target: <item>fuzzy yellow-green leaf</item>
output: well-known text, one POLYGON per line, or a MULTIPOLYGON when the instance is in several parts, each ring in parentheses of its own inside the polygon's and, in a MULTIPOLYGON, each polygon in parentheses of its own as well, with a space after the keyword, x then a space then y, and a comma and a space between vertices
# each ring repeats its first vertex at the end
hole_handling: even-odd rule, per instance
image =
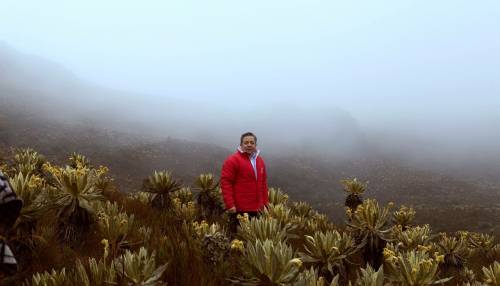
POLYGON ((129 215, 123 211, 123 209, 118 206, 117 202, 106 201, 106 203, 99 209, 97 213, 98 221, 98 228, 102 236, 111 242, 114 248, 118 248, 127 238, 134 227, 134 214, 129 215))
POLYGON ((386 268, 388 277, 393 284, 407 286, 422 286, 436 284, 448 281, 452 278, 446 278, 437 280, 437 275, 439 263, 437 259, 432 257, 427 251, 415 250, 398 252, 395 256, 388 253, 385 256, 385 261, 384 268, 386 268))
POLYGON ((383 266, 380 267, 379 270, 376 271, 369 265, 368 264, 366 268, 361 268, 359 274, 358 272, 358 277, 355 284, 357 286, 383 286, 384 284, 384 275, 383 266))
POLYGON ((355 252, 357 251, 354 239, 347 233, 340 233, 335 230, 322 232, 317 232, 312 236, 305 236, 305 242, 304 247, 305 251, 300 253, 300 256, 304 262, 310 262, 329 270, 334 267, 342 265, 347 258, 355 252))
POLYGON ((266 241, 257 240, 247 242, 243 265, 243 277, 239 277, 235 282, 240 285, 288 285, 297 281, 301 266, 291 247, 280 241, 264 240, 266 241))
POLYGON ((357 178, 352 178, 354 179, 347 179, 341 180, 341 183, 344 187, 344 191, 350 194, 359 195, 363 194, 367 188, 368 182, 364 183, 357 180, 357 178))
POLYGON ((154 252, 150 255, 146 249, 142 247, 138 252, 125 251, 127 252, 114 260, 114 266, 117 272, 117 275, 126 281, 133 285, 160 285, 162 273, 166 270, 167 264, 162 265, 158 267, 156 265, 155 256, 154 252))
POLYGON ((238 228, 238 235, 247 241, 266 240, 271 240, 276 242, 283 241, 287 241, 287 230, 281 226, 277 220, 273 218, 262 217, 257 219, 253 219, 246 222, 240 223, 240 226, 238 228))
POLYGON ((297 282, 294 283, 293 286, 338 286, 339 284, 339 275, 337 274, 332 280, 330 284, 328 284, 325 278, 318 275, 318 271, 312 267, 311 268, 302 272, 299 276, 297 282))
POLYGON ((493 264, 487 267, 483 267, 482 269, 484 276, 483 282, 487 285, 498 286, 500 286, 500 262, 496 261, 493 264))
POLYGON ((431 238, 431 231, 430 226, 426 224, 427 225, 421 226, 411 227, 403 231, 401 228, 394 228, 395 236, 396 240, 399 241, 398 248, 401 248, 403 250, 417 249, 418 248, 422 249, 426 249, 430 243, 431 238))
POLYGON ((286 205, 288 202, 289 196, 282 191, 281 189, 277 188, 269 188, 269 194, 268 199, 269 197, 269 203, 273 205, 286 205))
POLYGON ((60 286, 71 285, 71 280, 70 273, 67 273, 65 268, 60 269, 62 270, 58 270, 52 269, 50 272, 46 271, 42 273, 36 273, 32 276, 31 283, 28 282, 24 285, 41 286, 60 286))
POLYGON ((399 210, 395 211, 393 214, 393 222, 397 225, 399 225, 403 227, 406 227, 412 224, 413 221, 416 213, 414 209, 412 208, 407 207, 403 205, 404 206, 401 206, 399 210))
POLYGON ((202 191, 209 191, 213 190, 217 188, 218 184, 215 180, 215 179, 214 175, 209 173, 210 174, 202 174, 198 176, 195 182, 195 187, 202 191))

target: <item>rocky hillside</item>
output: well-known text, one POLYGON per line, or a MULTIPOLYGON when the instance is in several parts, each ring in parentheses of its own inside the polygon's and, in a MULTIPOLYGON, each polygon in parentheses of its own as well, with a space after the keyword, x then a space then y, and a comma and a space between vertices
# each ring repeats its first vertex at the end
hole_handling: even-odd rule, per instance
MULTIPOLYGON (((282 188, 294 199, 308 201, 321 211, 326 213, 334 219, 343 219, 343 202, 345 195, 339 182, 342 178, 355 177, 369 182, 368 195, 384 202, 391 201, 412 206, 419 210, 417 221, 432 221, 435 228, 443 230, 454 230, 466 228, 471 230, 498 233, 500 222, 500 197, 498 187, 475 184, 440 174, 404 166, 402 162, 374 156, 353 160, 299 156, 278 156, 266 154, 264 149, 263 155, 268 163, 270 185, 282 188)), ((17 111, 12 107, 1 112, 0 145, 5 159, 9 157, 11 147, 32 147, 56 162, 64 163, 71 152, 78 152, 86 155, 96 164, 101 164, 109 167, 117 185, 121 191, 128 192, 140 190, 143 180, 155 170, 165 169, 173 171, 174 175, 188 185, 192 184, 195 177, 202 173, 211 172, 217 175, 224 158, 233 151, 219 146, 169 138, 161 139, 142 138, 136 135, 113 131, 80 123, 65 124, 57 121, 40 118, 35 112, 29 113, 17 111)))

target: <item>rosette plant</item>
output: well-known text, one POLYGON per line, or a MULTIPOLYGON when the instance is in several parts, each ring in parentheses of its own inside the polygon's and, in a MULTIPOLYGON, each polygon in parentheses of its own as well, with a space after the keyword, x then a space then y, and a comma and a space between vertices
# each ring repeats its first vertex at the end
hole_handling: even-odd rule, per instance
POLYGON ((311 264, 319 269, 319 274, 330 279, 336 274, 339 274, 341 279, 347 279, 346 263, 351 255, 357 251, 357 248, 354 239, 347 233, 340 233, 335 230, 323 232, 318 231, 312 236, 305 236, 304 252, 300 252, 300 256, 303 261, 311 264))
POLYGON ((363 183, 357 180, 357 178, 352 178, 354 179, 347 179, 341 180, 341 183, 344 187, 344 191, 348 193, 349 194, 346 199, 345 204, 345 206, 350 208, 352 211, 356 211, 357 206, 363 203, 362 197, 361 195, 365 192, 367 185, 367 183, 363 183))
POLYGON ((217 183, 213 174, 202 174, 197 177, 195 184, 195 188, 199 191, 196 198, 196 201, 200 209, 200 213, 203 218, 208 218, 223 213, 223 208, 221 198, 218 191, 217 192, 219 183, 217 183))
POLYGON ((437 255, 432 257, 424 250, 414 250, 396 253, 387 249, 384 251, 385 263, 384 268, 386 268, 387 276, 390 282, 390 285, 415 286, 424 286, 428 285, 441 284, 451 280, 451 277, 447 278, 438 278, 439 265, 444 259, 442 255, 437 255))
POLYGON ((292 248, 285 243, 281 242, 277 242, 270 240, 261 241, 260 239, 252 242, 247 242, 244 255, 242 269, 242 276, 231 280, 238 285, 258 286, 271 286, 288 285, 292 284, 298 280, 298 276, 302 265, 302 261, 296 257, 292 248))
POLYGON ((391 241, 391 234, 392 228, 389 223, 390 215, 390 207, 380 207, 376 201, 371 199, 370 198, 357 207, 356 211, 351 214, 350 220, 347 224, 348 228, 351 230, 359 244, 358 247, 362 248, 365 261, 371 264, 373 268, 378 268, 382 263, 382 253, 387 241, 391 241))
POLYGON ((57 192, 52 206, 57 209, 58 227, 58 235, 60 240, 66 242, 79 242, 84 234, 88 231, 90 226, 93 222, 93 216, 95 212, 92 203, 103 199, 101 192, 96 189, 94 184, 95 178, 95 174, 90 170, 85 168, 79 169, 74 169, 68 166, 54 176, 57 192))
POLYGON ((181 184, 173 178, 170 172, 163 170, 165 171, 155 171, 154 174, 149 177, 145 181, 143 185, 144 191, 154 194, 151 202, 151 207, 158 209, 170 209, 172 204, 171 194, 181 189, 181 184))

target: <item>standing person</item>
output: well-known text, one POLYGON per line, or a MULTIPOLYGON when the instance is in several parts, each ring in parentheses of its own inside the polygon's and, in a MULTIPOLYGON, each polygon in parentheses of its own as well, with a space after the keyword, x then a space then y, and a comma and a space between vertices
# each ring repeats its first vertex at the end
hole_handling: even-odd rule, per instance
POLYGON ((234 235, 238 225, 237 214, 248 213, 250 217, 255 217, 268 203, 268 197, 267 174, 263 158, 259 156, 260 152, 257 148, 257 138, 252 132, 248 132, 241 135, 240 140, 240 145, 235 153, 229 156, 225 161, 222 168, 220 183, 224 200, 226 211, 230 216, 230 230, 234 235))

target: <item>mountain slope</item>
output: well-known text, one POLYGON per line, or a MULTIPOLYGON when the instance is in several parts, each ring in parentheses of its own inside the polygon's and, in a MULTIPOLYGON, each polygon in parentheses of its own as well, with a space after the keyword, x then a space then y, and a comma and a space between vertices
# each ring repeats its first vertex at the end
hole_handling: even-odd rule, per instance
MULTIPOLYGON (((308 201, 321 210, 336 219, 343 219, 343 201, 345 197, 339 180, 348 177, 356 177, 370 182, 367 197, 373 197, 383 201, 388 201, 415 206, 418 210, 417 221, 432 221, 433 225, 441 229, 455 230, 461 228, 486 232, 498 232, 500 223, 500 197, 498 188, 479 186, 439 174, 413 169, 383 158, 367 158, 363 160, 336 160, 323 158, 274 156, 264 152, 269 171, 269 184, 283 189, 295 199, 308 201), (461 219, 455 220, 458 215, 461 219)), ((174 139, 155 140, 138 138, 134 135, 85 126, 71 125, 34 117, 25 117, 3 112, 0 130, 0 144, 6 153, 5 147, 32 147, 56 162, 64 163, 71 152, 79 152, 89 157, 94 164, 108 166, 120 190, 128 192, 139 190, 143 180, 155 170, 165 169, 170 170, 187 185, 191 185, 198 174, 209 172, 219 174, 221 164, 227 155, 234 151, 213 145, 174 139)))
MULTIPOLYGON (((204 106, 192 107, 189 103, 165 100, 152 103, 137 96, 101 88, 81 81, 61 66, 32 56, 20 54, 0 43, 0 155, 8 156, 10 147, 32 147, 56 162, 64 163, 71 152, 79 152, 89 157, 94 163, 108 166, 121 191, 134 191, 141 188, 142 180, 156 170, 169 169, 188 186, 198 174, 209 172, 218 174, 223 160, 234 150, 220 147, 231 145, 239 131, 220 126, 216 129, 204 115, 204 106), (227 137, 228 144, 220 145, 210 144, 212 136, 217 138, 221 134, 227 137), (176 134, 197 133, 200 140, 180 140, 176 134), (148 125, 140 120, 141 108, 151 117, 148 125), (162 116, 162 121, 155 121, 155 116, 162 116)), ((315 207, 337 219, 342 219, 344 194, 339 180, 348 177, 355 177, 370 182, 367 196, 381 200, 414 205, 419 211, 417 221, 436 221, 432 224, 441 229, 453 229, 464 228, 486 232, 491 231, 500 232, 500 187, 496 184, 487 183, 483 180, 466 180, 452 172, 442 173, 426 168, 416 168, 402 157, 382 152, 359 129, 356 121, 347 114, 336 116, 316 115, 316 120, 327 120, 344 122, 335 130, 336 142, 343 138, 342 146, 357 150, 346 156, 335 156, 322 149, 306 154, 299 149, 285 147, 280 150, 265 147, 262 154, 267 161, 270 185, 282 188, 294 198, 311 202, 315 207)), ((281 128, 280 132, 267 135, 278 147, 287 141, 287 134, 297 134, 300 130, 281 128)), ((318 148, 314 144, 317 139, 327 140, 330 135, 318 139, 313 132, 305 135, 309 139, 303 147, 318 148)), ((286 122, 288 117, 276 118, 270 112, 265 119, 270 121, 286 122)), ((221 120, 232 121, 231 117, 220 111, 221 120)), ((305 120, 301 129, 312 129, 305 120)), ((297 112, 293 106, 288 106, 289 112, 297 112)))

